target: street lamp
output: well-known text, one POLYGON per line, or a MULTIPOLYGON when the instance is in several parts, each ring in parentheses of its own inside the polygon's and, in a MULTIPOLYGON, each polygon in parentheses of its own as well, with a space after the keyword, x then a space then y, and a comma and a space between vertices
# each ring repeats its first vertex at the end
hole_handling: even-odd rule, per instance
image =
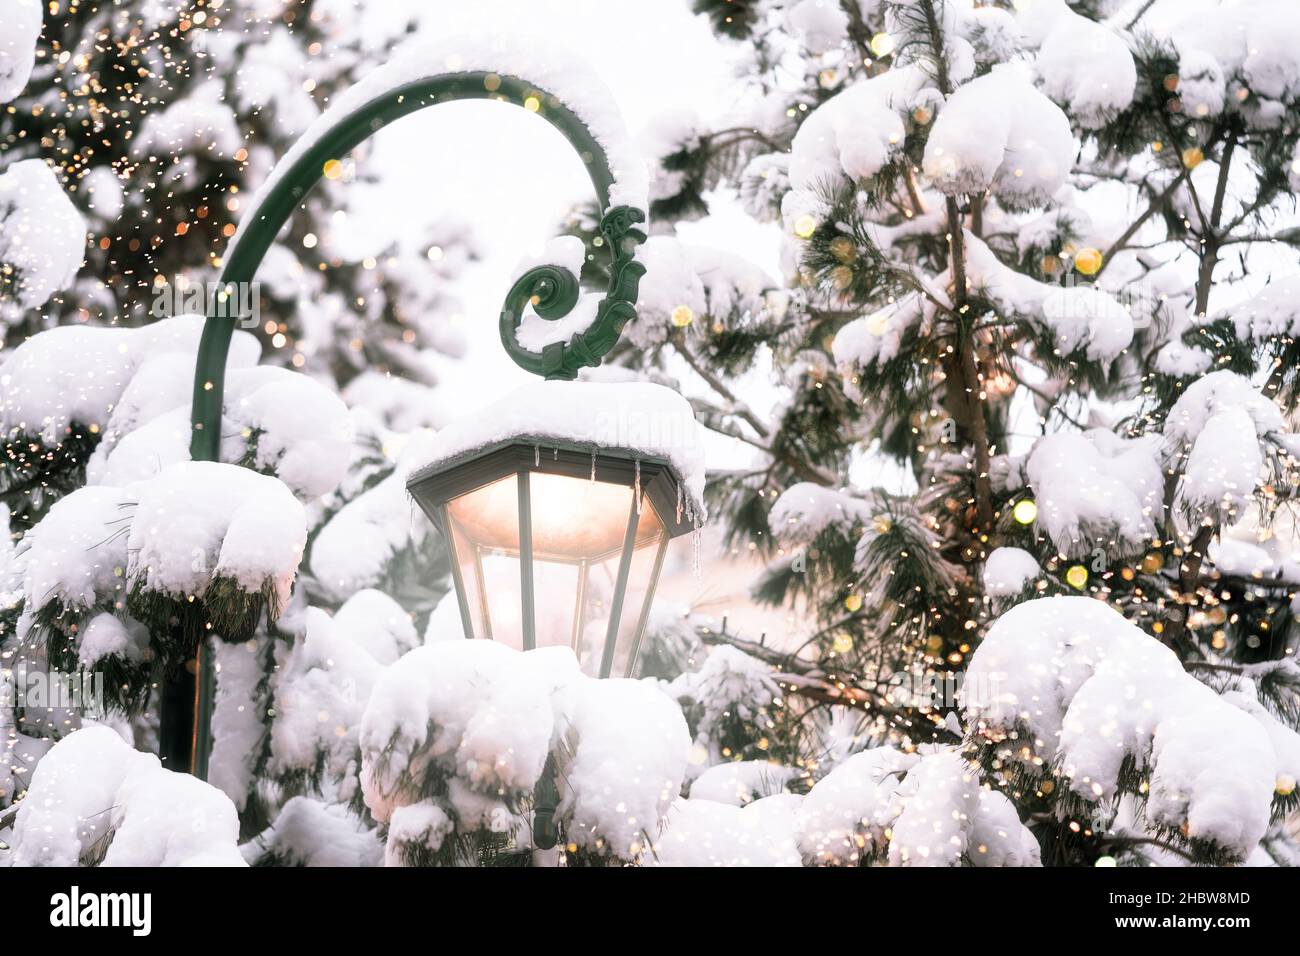
MULTIPOLYGON (((572 645, 589 675, 629 674, 668 540, 687 529, 679 512, 684 474, 664 448, 617 441, 570 442, 534 429, 435 460, 411 478, 410 491, 443 531, 453 551, 456 592, 467 636, 504 640, 522 649, 551 644, 572 645)), ((569 316, 580 300, 576 263, 534 266, 516 279, 507 295, 499 320, 502 345, 516 364, 564 389, 583 367, 595 367, 618 341, 625 323, 633 318, 642 264, 636 259, 648 208, 648 177, 600 83, 576 67, 572 57, 549 55, 532 44, 511 50, 497 41, 421 50, 379 68, 336 98, 279 163, 249 204, 222 262, 217 294, 210 297, 193 385, 191 458, 218 461, 226 360, 235 326, 252 320, 232 313, 229 304, 247 302, 258 268, 283 227, 318 182, 340 168, 342 158, 384 126, 412 112, 455 100, 486 99, 515 104, 544 119, 563 134, 585 165, 601 208, 598 246, 609 254, 608 287, 583 327, 565 336, 549 336, 536 352, 520 342, 516 331, 526 316, 552 322, 569 316)), ((180 672, 167 677, 162 692, 160 751, 170 766, 187 766, 202 779, 207 779, 216 680, 210 647, 195 646, 197 679, 180 672)), ((539 830, 546 830, 555 803, 550 775, 537 810, 539 830)), ((700 483, 693 473, 686 517, 693 523, 700 483)), ((599 405, 583 406, 596 416, 599 405)))
POLYGON ((475 451, 436 458, 412 474, 406 485, 417 503, 441 531, 451 551, 453 580, 466 637, 495 639, 522 650, 555 645, 572 646, 585 673, 596 677, 630 676, 669 539, 693 527, 682 511, 682 477, 668 460, 644 460, 629 450, 592 450, 546 443, 538 436, 522 434, 475 451))

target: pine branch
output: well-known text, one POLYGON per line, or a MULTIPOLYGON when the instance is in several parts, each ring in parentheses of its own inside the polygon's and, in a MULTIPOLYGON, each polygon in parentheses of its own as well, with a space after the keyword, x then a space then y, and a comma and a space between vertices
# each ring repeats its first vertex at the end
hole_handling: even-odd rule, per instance
POLYGON ((703 643, 710 645, 726 644, 778 669, 773 678, 791 693, 822 703, 839 706, 860 707, 867 713, 881 717, 907 737, 915 738, 919 729, 929 733, 928 739, 948 743, 962 743, 962 737, 928 716, 909 708, 898 708, 876 689, 829 674, 817 665, 759 643, 743 639, 726 631, 725 624, 722 632, 706 627, 698 628, 697 633, 703 643))
MULTIPOLYGON (((1205 225, 1205 233, 1202 238, 1199 269, 1197 278, 1195 314, 1202 318, 1207 314, 1209 297, 1212 287, 1213 273, 1218 261, 1221 237, 1218 232, 1222 215, 1230 166, 1236 142, 1236 135, 1229 135, 1222 154, 1209 221, 1205 225)), ((1189 188, 1192 182, 1188 179, 1189 188)))
MULTIPOLYGON (((1200 574, 1206 551, 1210 542, 1217 531, 1217 525, 1207 524, 1200 528, 1188 546, 1188 552, 1179 567, 1179 596, 1192 601, 1200 585, 1200 574)), ((1165 629, 1161 636, 1164 643, 1172 648, 1177 648, 1185 633, 1188 613, 1184 606, 1185 602, 1181 600, 1167 616, 1165 629)))
MULTIPOLYGON (((772 431, 729 387, 700 360, 684 342, 674 337, 672 344, 675 351, 686 361, 690 368, 708 384, 728 404, 733 414, 745 421, 762 439, 770 439, 772 431)), ((817 466, 796 457, 784 449, 777 453, 770 444, 751 441, 739 434, 731 435, 752 444, 788 466, 802 478, 827 487, 835 487, 840 483, 835 475, 817 466)))
POLYGON ((1184 167, 1183 171, 1177 176, 1158 194, 1154 197, 1146 209, 1103 253, 1098 275, 1108 266, 1115 255, 1128 247, 1128 243, 1146 222, 1164 205, 1187 176, 1189 171, 1184 167))

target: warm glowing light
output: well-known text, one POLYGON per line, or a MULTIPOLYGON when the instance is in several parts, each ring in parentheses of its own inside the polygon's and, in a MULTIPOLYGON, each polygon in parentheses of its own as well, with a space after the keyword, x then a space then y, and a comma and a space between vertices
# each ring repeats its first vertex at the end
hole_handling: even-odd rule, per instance
POLYGON ((332 180, 337 180, 342 176, 344 169, 343 165, 338 159, 328 159, 323 166, 323 173, 326 178, 332 180))
POLYGON ((1193 146, 1184 150, 1182 154, 1182 160, 1185 167, 1192 170, 1204 160, 1204 152, 1198 147, 1193 146))
POLYGON ((851 613, 855 613, 860 610, 863 604, 862 596, 855 594, 850 594, 845 598, 844 603, 845 608, 851 613))
POLYGON ((675 307, 672 311, 670 318, 672 323, 675 327, 682 328, 690 325, 694 320, 694 311, 688 306, 683 304, 675 307))
POLYGON ((1102 253, 1097 249, 1089 247, 1081 250, 1075 255, 1074 266, 1079 273, 1088 276, 1094 276, 1100 271, 1103 261, 1102 253))
POLYGON ((1073 565, 1067 571, 1065 577, 1068 584, 1077 590, 1081 590, 1086 586, 1088 579, 1088 571, 1083 565, 1073 565))
POLYGON ((833 651, 837 654, 845 654, 851 651, 854 645, 852 637, 847 634, 839 634, 834 639, 832 645, 833 651))
POLYGON ((816 232, 817 224, 815 217, 805 214, 798 217, 794 224, 794 231, 796 236, 803 239, 808 239, 816 232))
POLYGON ((876 57, 881 58, 888 56, 896 49, 896 42, 893 36, 885 32, 881 32, 874 35, 869 44, 871 51, 876 57))
POLYGON ((1036 503, 1033 499, 1022 499, 1016 503, 1013 509, 1013 517, 1016 522, 1022 525, 1028 525, 1033 523, 1037 519, 1038 509, 1036 503))

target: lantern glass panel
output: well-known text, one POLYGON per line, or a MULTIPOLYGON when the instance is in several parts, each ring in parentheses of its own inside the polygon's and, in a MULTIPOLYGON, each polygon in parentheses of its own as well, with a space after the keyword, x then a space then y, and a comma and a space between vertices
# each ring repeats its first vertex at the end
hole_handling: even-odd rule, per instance
POLYGON ((594 675, 623 676, 631 665, 668 534, 648 496, 643 493, 640 508, 633 511, 634 488, 626 484, 531 471, 526 472, 527 490, 526 532, 521 530, 520 475, 510 474, 452 498, 445 504, 445 522, 467 608, 472 636, 493 639, 517 648, 524 646, 521 558, 526 540, 531 548, 535 646, 566 645, 574 648, 585 672, 594 675), (617 613, 611 646, 610 618, 617 613), (624 573, 624 552, 631 546, 624 573))
POLYGON ((499 640, 517 648, 521 646, 521 599, 519 563, 518 477, 511 474, 447 501, 446 510, 454 558, 464 591, 472 636, 499 640))
POLYGON ((551 645, 570 646, 589 676, 628 676, 634 664, 669 539, 690 530, 676 473, 665 462, 638 460, 621 455, 557 448, 542 456, 537 445, 520 441, 489 449, 476 456, 429 467, 407 484, 417 503, 442 530, 451 553, 455 587, 467 637, 496 640, 520 650, 551 645))
MULTIPOLYGON (((616 636, 610 659, 611 663, 607 672, 600 672, 600 676, 624 677, 629 675, 640 641, 669 536, 653 505, 648 500, 643 499, 634 549, 631 556, 616 636)), ((598 673, 593 668, 589 673, 598 673)))

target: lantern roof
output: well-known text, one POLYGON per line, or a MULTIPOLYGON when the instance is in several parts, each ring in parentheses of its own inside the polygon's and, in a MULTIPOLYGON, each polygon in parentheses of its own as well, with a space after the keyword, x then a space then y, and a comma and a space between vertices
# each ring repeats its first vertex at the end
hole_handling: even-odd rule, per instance
POLYGON ((540 451, 558 449, 658 463, 667 469, 682 489, 684 512, 698 523, 704 521, 704 450, 691 406, 679 393, 659 384, 638 382, 538 381, 522 387, 477 413, 454 422, 436 433, 426 453, 414 463, 408 478, 408 488, 460 462, 471 460, 508 444, 534 445, 540 451))

